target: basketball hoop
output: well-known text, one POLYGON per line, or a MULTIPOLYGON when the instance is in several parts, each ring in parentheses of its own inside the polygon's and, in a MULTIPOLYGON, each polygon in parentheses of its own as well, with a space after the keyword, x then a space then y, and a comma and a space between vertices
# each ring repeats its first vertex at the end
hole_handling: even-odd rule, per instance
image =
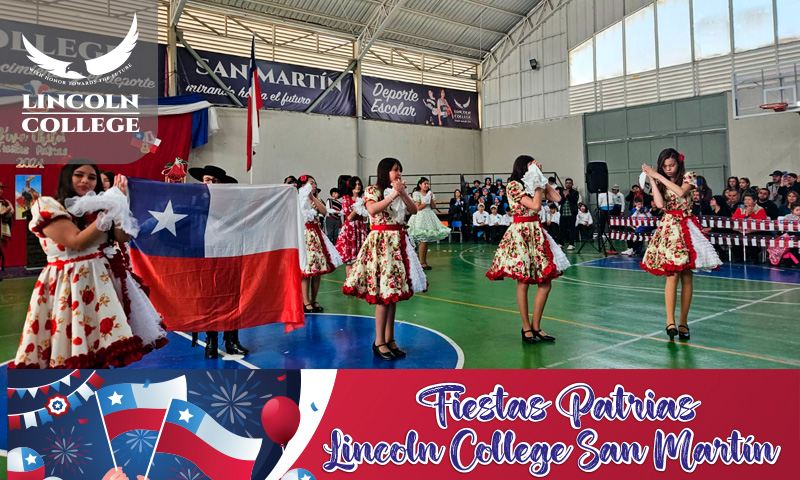
POLYGON ((786 111, 788 107, 788 103, 784 103, 780 102, 781 103, 773 103, 763 104, 758 107, 764 110, 772 110, 775 112, 782 112, 786 111))

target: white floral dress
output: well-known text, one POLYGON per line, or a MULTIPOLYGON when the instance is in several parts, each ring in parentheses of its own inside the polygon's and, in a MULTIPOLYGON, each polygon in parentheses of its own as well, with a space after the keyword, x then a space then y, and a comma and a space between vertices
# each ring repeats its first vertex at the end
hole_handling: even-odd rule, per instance
MULTIPOLYGON (((666 188, 665 199, 665 213, 651 239, 640 264, 641 268, 655 275, 670 276, 685 270, 702 270, 711 271, 720 268, 722 263, 713 247, 701 229, 697 219, 691 212, 691 195, 680 197, 670 190, 666 188)), ((682 182, 690 184, 692 189, 697 189, 697 176, 695 172, 686 172, 682 182)))
MULTIPOLYGON (((98 368, 121 367, 141 359, 151 348, 144 346, 141 338, 133 334, 126 312, 126 302, 115 287, 111 265, 103 252, 108 246, 102 238, 84 250, 76 251, 65 247, 44 236, 43 229, 57 219, 74 219, 59 202, 50 197, 40 197, 31 209, 32 217, 29 228, 39 239, 40 244, 49 260, 35 284, 16 357, 9 368, 98 368)), ((94 219, 87 213, 89 223, 94 219)))
POLYGON ((512 181, 506 186, 509 202, 509 212, 515 219, 501 240, 490 268, 486 275, 491 280, 502 280, 507 277, 528 284, 539 284, 559 277, 569 265, 568 260, 554 240, 541 226, 537 212, 529 209, 520 203, 522 198, 527 195, 522 182, 512 181))
POLYGON ((420 210, 409 219, 408 224, 409 228, 408 233, 416 242, 432 242, 440 240, 446 237, 450 234, 450 229, 441 222, 430 206, 435 200, 434 194, 430 191, 424 196, 418 191, 412 194, 413 202, 426 204, 430 207, 420 210))
MULTIPOLYGON (((402 229, 403 225, 392 213, 390 207, 370 217, 373 228, 369 234, 349 272, 342 290, 345 295, 354 296, 365 300, 369 303, 386 305, 409 299, 416 293, 427 291, 427 280, 405 230, 402 229), (389 227, 393 230, 381 230, 389 227)), ((384 197, 378 186, 373 185, 365 188, 364 201, 380 202, 384 197)))

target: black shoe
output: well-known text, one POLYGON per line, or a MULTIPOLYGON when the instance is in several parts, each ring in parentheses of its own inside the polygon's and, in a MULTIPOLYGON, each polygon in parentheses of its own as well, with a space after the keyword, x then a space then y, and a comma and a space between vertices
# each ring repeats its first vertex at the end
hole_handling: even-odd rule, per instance
MULTIPOLYGON (((405 358, 407 354, 404 350, 403 350, 398 346, 397 345, 394 349, 390 346, 389 345, 390 352, 397 358, 405 358)), ((392 339, 387 342, 387 346, 392 343, 396 344, 396 340, 392 339)))
POLYGON ((536 338, 535 333, 531 330, 527 330, 521 329, 522 340, 527 343, 530 344, 535 344, 536 342, 536 338), (528 337, 525 334, 529 332, 534 333, 533 336, 528 337))
POLYGON ((218 359, 218 332, 214 331, 207 331, 206 334, 205 359, 218 359))
POLYGON ((313 310, 313 313, 320 313, 324 311, 323 307, 317 302, 313 302, 312 306, 313 310))
POLYGON ((679 325, 678 330, 678 335, 680 340, 689 340, 690 338, 689 328, 688 325, 679 325), (686 329, 685 333, 680 329, 686 329))
POLYGON ((549 342, 555 341, 555 337, 546 334, 544 335, 541 334, 541 330, 533 330, 534 336, 544 341, 551 341, 549 342))
POLYGON ((392 361, 396 358, 391 351, 387 352, 381 352, 379 348, 381 346, 388 346, 386 343, 379 345, 372 344, 372 351, 375 356, 387 361, 392 361))
POLYGON ((309 313, 314 313, 315 311, 312 305, 310 304, 304 304, 304 313, 308 314, 309 313))
POLYGON ((250 352, 239 343, 238 336, 238 330, 231 330, 223 333, 224 344, 226 353, 236 355, 246 355, 250 352))
POLYGON ((675 323, 670 323, 672 324, 667 325, 666 330, 667 335, 670 337, 670 341, 671 340, 675 339, 673 338, 678 335, 678 331, 675 327, 675 323))

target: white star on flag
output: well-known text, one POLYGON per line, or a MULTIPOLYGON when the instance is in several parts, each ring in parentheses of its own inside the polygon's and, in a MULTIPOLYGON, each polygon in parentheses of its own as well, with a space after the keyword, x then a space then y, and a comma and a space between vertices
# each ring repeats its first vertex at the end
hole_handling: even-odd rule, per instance
POLYGON ((310 476, 306 474, 304 474, 301 478, 301 480, 310 480, 310 476))
POLYGON ((179 420, 188 422, 189 423, 190 418, 194 417, 193 416, 193 415, 189 413, 189 409, 188 408, 184 411, 179 411, 180 415, 180 419, 179 420))
POLYGON ((173 208, 170 200, 164 212, 152 211, 148 212, 159 221, 151 233, 154 234, 164 229, 168 230, 172 235, 177 237, 176 227, 176 223, 189 215, 173 213, 173 208))
POLYGON ((115 391, 113 395, 109 397, 108 397, 111 401, 111 405, 120 404, 121 406, 121 400, 124 396, 120 395, 115 391))
POLYGON ((27 461, 29 465, 31 464, 35 464, 36 462, 36 456, 35 458, 32 454, 28 454, 30 455, 24 459, 27 461))

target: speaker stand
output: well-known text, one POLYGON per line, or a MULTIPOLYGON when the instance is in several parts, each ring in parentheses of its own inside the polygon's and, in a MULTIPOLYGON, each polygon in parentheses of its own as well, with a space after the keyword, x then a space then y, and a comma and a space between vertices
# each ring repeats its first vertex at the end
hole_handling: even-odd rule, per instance
MULTIPOLYGON (((613 244, 608 234, 610 231, 610 214, 607 215, 604 224, 604 228, 596 234, 597 246, 594 245, 594 239, 582 240, 579 249, 574 253, 579 254, 586 244, 588 244, 598 252, 603 254, 605 258, 609 255, 609 250, 615 254, 618 253, 613 244)), ((601 226, 600 219, 601 219, 599 203, 599 192, 595 192, 597 206, 594 210, 595 216, 598 220, 598 226, 601 226)), ((606 205, 608 205, 608 194, 606 191, 606 205)))

